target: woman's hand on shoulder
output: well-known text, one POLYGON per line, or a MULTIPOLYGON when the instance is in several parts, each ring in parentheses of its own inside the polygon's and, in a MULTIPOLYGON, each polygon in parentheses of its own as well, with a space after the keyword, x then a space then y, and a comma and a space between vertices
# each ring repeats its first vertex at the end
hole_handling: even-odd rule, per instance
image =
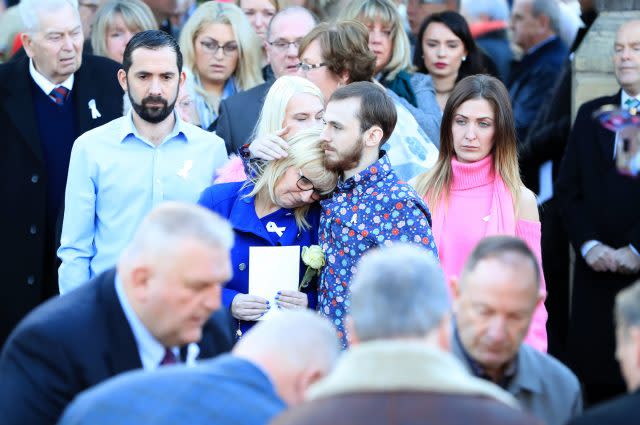
POLYGON ((530 190, 524 186, 521 186, 519 204, 519 218, 530 221, 538 222, 540 221, 539 216, 537 201, 536 195, 530 190))

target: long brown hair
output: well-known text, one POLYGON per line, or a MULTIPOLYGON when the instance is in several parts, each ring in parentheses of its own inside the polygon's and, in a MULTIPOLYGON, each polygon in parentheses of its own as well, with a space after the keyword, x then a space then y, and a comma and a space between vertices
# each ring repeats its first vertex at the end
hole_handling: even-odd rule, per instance
POLYGON ((514 210, 517 216, 522 181, 520 175, 518 162, 515 126, 509 95, 504 85, 496 78, 486 75, 473 75, 462 79, 454 88, 448 99, 444 109, 440 132, 440 148, 438 160, 431 170, 420 175, 416 178, 415 187, 418 193, 425 198, 429 207, 433 212, 441 196, 447 199, 452 181, 452 170, 451 161, 455 154, 452 130, 453 121, 457 110, 464 102, 474 99, 485 99, 493 108, 495 128, 492 151, 495 171, 503 180, 511 193, 514 205, 514 210))

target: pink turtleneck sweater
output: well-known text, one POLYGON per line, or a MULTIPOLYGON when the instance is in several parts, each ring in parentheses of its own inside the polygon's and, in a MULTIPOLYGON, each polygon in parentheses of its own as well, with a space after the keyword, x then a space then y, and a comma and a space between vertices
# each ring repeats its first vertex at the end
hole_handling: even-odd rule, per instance
MULTIPOLYGON (((452 163, 453 178, 447 205, 442 205, 434 211, 434 223, 443 218, 441 226, 434 225, 433 229, 435 240, 439 241, 438 250, 440 261, 448 281, 453 277, 459 277, 466 260, 477 243, 488 234, 489 220, 496 219, 491 217, 491 210, 495 187, 494 183, 495 175, 492 155, 474 163, 462 163, 453 158, 452 163), (444 218, 436 216, 440 214, 445 214, 444 218)), ((542 278, 541 290, 546 296, 546 285, 542 275, 540 242, 541 234, 541 223, 519 219, 515 223, 515 236, 524 240, 538 259, 542 278)), ((547 347, 546 325, 547 315, 544 303, 541 303, 534 314, 527 337, 525 341, 541 351, 546 351, 547 347)), ((502 203, 500 208, 512 208, 506 214, 513 216, 513 204, 509 195, 509 202, 502 203)))

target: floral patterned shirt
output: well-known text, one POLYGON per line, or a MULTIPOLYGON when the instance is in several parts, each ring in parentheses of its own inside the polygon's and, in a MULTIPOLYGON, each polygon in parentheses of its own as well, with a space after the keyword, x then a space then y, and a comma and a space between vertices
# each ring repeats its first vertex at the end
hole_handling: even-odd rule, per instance
POLYGON ((386 154, 376 162, 360 173, 340 183, 330 198, 321 201, 322 213, 320 220, 319 242, 325 254, 326 264, 321 271, 318 295, 318 309, 321 314, 329 318, 336 327, 344 348, 348 345, 343 321, 349 311, 350 299, 349 285, 356 270, 356 265, 362 255, 370 249, 382 245, 387 246, 395 242, 413 243, 422 245, 437 257, 437 252, 431 229, 431 217, 427 207, 411 186, 400 180, 392 169, 386 154))

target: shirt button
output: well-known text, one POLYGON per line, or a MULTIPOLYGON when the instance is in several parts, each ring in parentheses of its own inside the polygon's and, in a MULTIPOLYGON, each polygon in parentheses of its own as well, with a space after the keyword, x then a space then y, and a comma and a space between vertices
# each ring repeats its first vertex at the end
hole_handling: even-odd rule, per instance
POLYGON ((37 229, 36 225, 31 225, 29 230, 30 234, 35 235, 37 233, 37 229))
POLYGON ((240 271, 244 271, 246 268, 246 264, 244 263, 240 263, 239 266, 238 265, 240 271))
POLYGON ((31 177, 31 182, 35 184, 36 183, 39 181, 39 175, 35 174, 34 173, 31 177))
POLYGON ((33 285, 35 282, 35 277, 33 275, 29 275, 31 276, 28 276, 26 283, 29 285, 33 285))

